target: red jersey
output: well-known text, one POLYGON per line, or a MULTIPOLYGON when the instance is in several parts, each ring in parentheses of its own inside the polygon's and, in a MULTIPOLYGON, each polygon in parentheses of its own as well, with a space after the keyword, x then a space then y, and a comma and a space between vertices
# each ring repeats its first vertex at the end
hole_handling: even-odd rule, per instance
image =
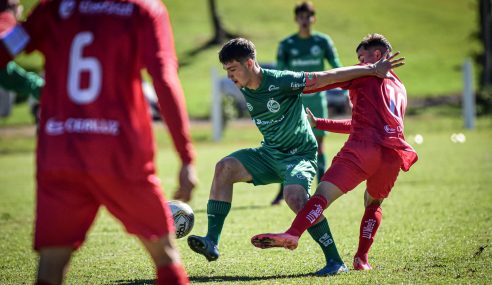
MULTIPOLYGON (((320 89, 323 90, 332 89, 338 87, 349 90, 350 99, 353 105, 352 118, 350 121, 344 120, 337 122, 337 120, 317 120, 317 127, 321 129, 330 130, 333 128, 338 132, 343 132, 350 133, 349 139, 353 139, 374 142, 397 151, 402 160, 402 170, 408 171, 412 164, 416 162, 418 158, 415 151, 404 139, 404 127, 403 120, 405 113, 407 102, 407 96, 405 87, 397 76, 391 71, 391 78, 383 79, 374 76, 358 78, 351 81, 330 85, 320 89)), ((308 92, 319 92, 319 89, 308 92)))
POLYGON ((22 25, 23 31, 16 37, 10 37, 10 50, 16 50, 16 45, 11 43, 15 39, 21 38, 23 32, 28 35, 29 41, 25 47, 27 52, 38 50, 45 56, 45 84, 41 97, 41 114, 37 150, 38 171, 55 170, 71 170, 122 175, 129 178, 154 173, 154 142, 147 104, 142 91, 141 69, 146 68, 152 77, 163 115, 182 161, 187 164, 193 160, 194 154, 189 134, 189 126, 183 93, 177 74, 177 59, 174 48, 174 40, 167 10, 160 0, 55 0, 41 2, 22 25))

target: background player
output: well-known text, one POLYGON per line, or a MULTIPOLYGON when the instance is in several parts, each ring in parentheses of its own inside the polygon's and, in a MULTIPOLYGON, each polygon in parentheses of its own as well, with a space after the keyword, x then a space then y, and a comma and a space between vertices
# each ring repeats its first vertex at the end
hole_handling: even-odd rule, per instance
MULTIPOLYGON (((290 228, 283 234, 261 234, 252 238, 253 245, 262 248, 277 247, 296 248, 298 239, 306 229, 312 225, 322 214, 323 210, 340 196, 352 190, 363 181, 366 181, 366 191, 364 197, 365 212, 361 222, 359 244, 358 250, 354 258, 354 268, 360 270, 372 269, 368 262, 368 253, 380 224, 382 216, 381 203, 389 194, 397 178, 400 168, 406 172, 417 159, 417 155, 411 146, 404 141, 403 122, 407 99, 405 87, 392 70, 387 78, 365 77, 338 84, 330 85, 320 89, 327 89, 339 87, 350 90, 350 98, 353 105, 352 119, 346 120, 336 120, 318 119, 308 111, 311 121, 316 128, 342 133, 350 133, 348 140, 333 160, 332 164, 323 177, 321 182, 318 186, 315 194, 298 213, 290 228)), ((388 40, 380 34, 370 34, 363 39, 356 49, 357 55, 361 65, 366 66, 386 57, 392 48, 388 40)))
MULTIPOLYGON (((0 68, 0 87, 6 90, 16 92, 15 102, 21 102, 26 100, 30 96, 37 100, 44 84, 44 79, 35 73, 33 72, 28 72, 14 62, 14 61, 10 61, 7 66, 0 68)), ((0 0, 0 34, 2 34, 13 28, 16 24, 22 13, 23 7, 18 0, 0 0)), ((9 114, 14 100, 10 98, 0 98, 0 116, 9 114)))
MULTIPOLYGON (((301 99, 301 92, 319 88, 328 84, 349 80, 361 76, 378 75, 383 76, 397 61, 383 60, 373 65, 351 67, 311 73, 261 69, 256 59, 256 52, 254 44, 248 40, 240 38, 229 41, 224 45, 219 53, 219 58, 230 79, 240 88, 246 100, 251 117, 263 136, 263 141, 260 147, 239 150, 220 160, 216 165, 207 208, 208 228, 206 237, 192 235, 188 239, 188 243, 192 250, 203 255, 211 262, 219 257, 218 244, 225 219, 230 210, 233 192, 233 184, 239 182, 248 182, 258 186, 273 183, 284 183, 285 201, 296 214, 307 200, 312 179, 316 172, 316 141, 306 116, 301 99)), ((323 250, 327 264, 316 274, 325 275, 347 270, 338 253, 325 218, 309 229, 310 234, 323 250)))
MULTIPOLYGON (((282 40, 279 45, 277 55, 277 69, 282 70, 303 71, 308 72, 325 70, 324 58, 328 61, 333 69, 342 66, 338 57, 337 51, 332 40, 328 35, 312 31, 312 26, 316 21, 314 5, 309 0, 296 5, 294 9, 295 20, 298 25, 298 32, 282 40)), ((328 106, 327 99, 324 92, 314 92, 316 93, 302 94, 302 101, 304 106, 309 108, 317 117, 324 118, 328 118, 328 106)), ((313 128, 313 132, 316 138, 318 146, 317 171, 318 183, 326 168, 326 159, 324 151, 323 142, 325 131, 313 128)), ((282 185, 276 197, 272 202, 272 205, 278 204, 282 200, 283 196, 282 185)))
POLYGON ((0 65, 4 66, 10 59, 24 49, 28 52, 39 50, 45 57, 46 84, 42 91, 41 102, 42 111, 37 141, 37 202, 34 247, 40 254, 37 284, 60 284, 73 251, 82 244, 101 205, 122 222, 128 232, 137 235, 151 256, 156 266, 158 284, 188 284, 188 279, 175 246, 173 222, 155 171, 154 157, 155 146, 146 102, 142 94, 141 69, 146 68, 152 77, 162 112, 182 162, 180 173, 180 192, 190 193, 196 181, 193 161, 195 156, 189 133, 189 125, 182 88, 177 73, 177 61, 168 13, 161 1, 155 0, 109 0, 104 2, 87 0, 47 0, 39 3, 24 23, 1 35, 0 65))

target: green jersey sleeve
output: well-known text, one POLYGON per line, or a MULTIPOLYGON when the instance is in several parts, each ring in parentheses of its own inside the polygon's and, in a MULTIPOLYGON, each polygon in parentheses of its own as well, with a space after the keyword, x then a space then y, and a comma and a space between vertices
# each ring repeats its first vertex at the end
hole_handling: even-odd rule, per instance
POLYGON ((285 70, 285 71, 280 72, 279 77, 281 81, 281 89, 285 95, 286 94, 295 96, 299 96, 302 91, 306 85, 306 83, 305 72, 297 72, 285 70))
POLYGON ((6 67, 0 69, 0 86, 7 90, 15 92, 19 96, 21 101, 27 99, 27 97, 32 96, 37 99, 39 99, 41 89, 44 85, 44 79, 35 73, 26 71, 22 67, 18 66, 15 62, 11 61, 7 65, 6 67))

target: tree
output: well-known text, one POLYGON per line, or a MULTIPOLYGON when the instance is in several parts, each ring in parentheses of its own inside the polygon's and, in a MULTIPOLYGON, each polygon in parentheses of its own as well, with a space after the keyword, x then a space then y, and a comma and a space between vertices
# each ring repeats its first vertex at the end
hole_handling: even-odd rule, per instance
POLYGON ((480 27, 479 36, 481 41, 483 45, 483 53, 479 56, 482 68, 480 79, 480 83, 481 89, 492 85, 492 0, 480 0, 479 7, 479 14, 480 27))
POLYGON ((235 38, 240 36, 230 32, 225 29, 223 25, 219 14, 217 10, 216 0, 208 0, 208 6, 214 33, 213 37, 202 45, 192 50, 188 54, 193 57, 202 51, 207 49, 213 46, 219 45, 225 42, 230 39, 235 38))
POLYGON ((479 38, 482 43, 483 49, 482 53, 477 56, 478 63, 481 67, 480 76, 480 89, 477 94, 477 100, 478 114, 480 115, 492 113, 492 0, 479 0, 479 19, 480 23, 479 28, 479 38))

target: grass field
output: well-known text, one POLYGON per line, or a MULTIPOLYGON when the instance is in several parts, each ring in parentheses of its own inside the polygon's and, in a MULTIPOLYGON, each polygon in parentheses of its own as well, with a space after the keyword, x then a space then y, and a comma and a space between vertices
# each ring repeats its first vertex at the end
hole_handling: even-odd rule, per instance
MULTIPOLYGON (((407 65, 397 72, 406 84, 409 97, 417 97, 456 94, 462 91, 462 82, 461 67, 465 58, 473 55, 478 49, 478 43, 471 37, 477 30, 477 0, 424 0, 402 1, 381 0, 365 1, 354 0, 336 1, 326 1, 318 0, 314 2, 317 8, 317 23, 314 28, 331 36, 335 43, 342 61, 345 65, 356 64, 355 48, 365 34, 376 32, 382 33, 387 36, 396 50, 400 50, 407 59, 407 65)), ((213 47, 193 57, 188 54, 211 38, 212 29, 207 8, 207 1, 190 1, 170 0, 165 2, 169 9, 174 31, 177 51, 181 65, 180 75, 185 91, 190 114, 194 117, 207 117, 210 112, 211 89, 210 74, 211 68, 222 69, 217 59, 218 47, 213 47)), ((274 62, 278 41, 295 32, 297 28, 293 20, 293 6, 299 0, 261 0, 233 1, 217 0, 218 10, 227 29, 250 39, 257 45, 259 62, 274 62)), ((30 69, 40 70, 42 61, 37 55, 17 59, 20 64, 30 69)), ((28 12, 35 0, 22 0, 28 12)))
MULTIPOLYGON (((323 278, 308 276, 322 266, 322 253, 307 234, 301 239, 299 248, 295 251, 255 249, 249 242, 251 236, 261 232, 287 229, 293 216, 285 204, 275 207, 268 206, 277 191, 277 185, 254 187, 245 183, 236 185, 232 210, 226 221, 220 245, 221 257, 217 262, 209 263, 202 257, 195 254, 187 247, 185 239, 178 240, 184 264, 193 284, 492 284, 492 278, 492 198, 491 185, 492 155, 490 144, 492 140, 492 117, 478 119, 476 131, 463 131, 458 108, 435 108, 407 118, 407 137, 412 143, 412 137, 419 132, 425 138, 422 145, 414 145, 421 158, 410 172, 401 174, 392 195, 383 205, 383 222, 370 255, 375 270, 368 272, 351 271, 347 274, 323 278), (452 143, 449 136, 454 132, 464 132, 467 139, 465 144, 452 143)), ((31 249, 34 206, 33 161, 33 128, 12 129, 2 128, 0 134, 0 284, 32 284, 35 273, 36 255, 31 249)), ((154 278, 151 263, 135 238, 125 234, 121 225, 102 209, 83 247, 75 254, 65 284, 152 284, 154 278)), ((192 234, 204 234, 206 230, 206 204, 215 162, 235 149, 259 145, 259 133, 249 122, 237 122, 226 130, 224 141, 217 143, 211 143, 209 125, 194 123, 192 128, 198 154, 197 168, 201 183, 191 204, 196 214, 196 224, 192 234)), ((362 201, 363 188, 359 187, 338 201, 326 212, 341 255, 349 266, 357 245, 359 222, 363 212, 362 201)), ((159 171, 168 197, 176 183, 177 159, 161 126, 156 126, 160 150, 158 160, 159 171)), ((327 152, 331 157, 339 149, 346 136, 331 134, 326 141, 327 152)))

